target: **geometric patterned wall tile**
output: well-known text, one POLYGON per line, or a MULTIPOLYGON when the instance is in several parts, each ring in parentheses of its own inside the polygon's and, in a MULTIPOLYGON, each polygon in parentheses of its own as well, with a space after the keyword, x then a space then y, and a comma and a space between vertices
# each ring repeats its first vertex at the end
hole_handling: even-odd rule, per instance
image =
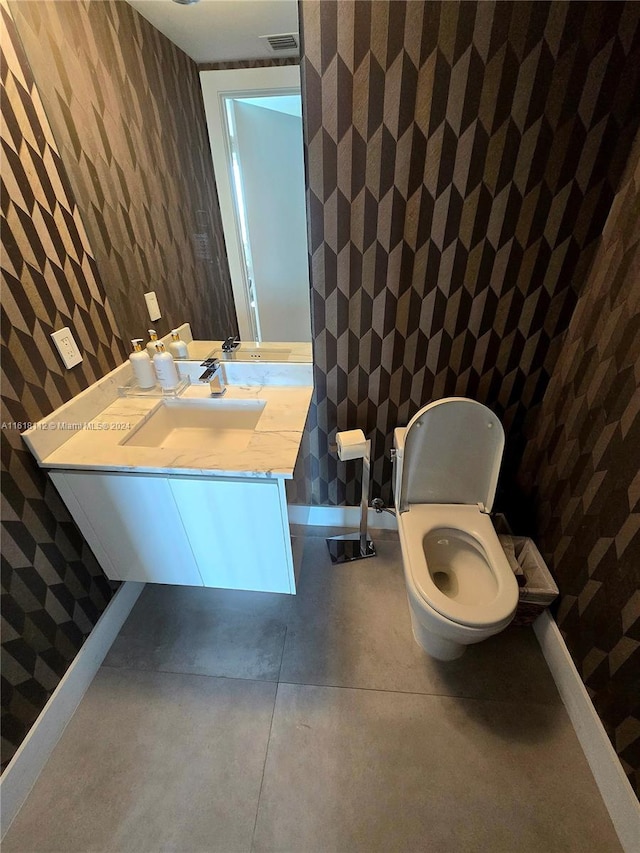
POLYGON ((191 323, 196 338, 220 339, 238 331, 197 65, 127 3, 120 0, 35 1, 10 5, 89 236, 96 262, 106 288, 122 339, 145 336, 150 323, 143 297, 144 291, 156 290, 163 317, 154 323, 160 333, 185 320, 191 323))
POLYGON ((507 446, 500 499, 504 505, 514 500, 513 476, 522 452, 525 422, 540 404, 620 178, 638 121, 640 52, 638 4, 495 3, 457 4, 431 2, 356 4, 304 0, 301 4, 302 60, 315 368, 314 424, 309 437, 310 459, 299 467, 316 470, 319 478, 297 484, 302 500, 319 504, 357 503, 356 466, 340 466, 328 450, 337 429, 362 428, 372 441, 373 492, 391 502, 391 431, 432 399, 451 394, 471 395, 493 408, 506 426, 507 446))
POLYGON ((2 1, 2 61, 1 82, 2 110, 0 175, 2 183, 2 427, 1 442, 2 482, 2 768, 8 763, 110 599, 113 590, 54 490, 22 441, 19 424, 38 420, 117 366, 126 356, 71 187, 9 9, 2 1), (71 370, 64 370, 49 334, 66 324, 74 329, 85 360, 71 370))
POLYGON ((620 758, 640 793, 640 510, 638 485, 640 466, 640 138, 638 134, 588 277, 579 298, 543 402, 531 427, 519 475, 535 514, 536 538, 558 581, 561 599, 556 618, 620 758))

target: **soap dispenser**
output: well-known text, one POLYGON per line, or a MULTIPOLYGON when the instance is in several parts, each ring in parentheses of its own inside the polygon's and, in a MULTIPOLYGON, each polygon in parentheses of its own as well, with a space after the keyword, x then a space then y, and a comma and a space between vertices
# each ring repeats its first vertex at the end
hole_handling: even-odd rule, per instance
POLYGON ((174 389, 178 385, 180 380, 178 372, 172 355, 166 351, 163 343, 160 342, 156 344, 156 352, 153 358, 153 364, 158 381, 161 387, 166 390, 174 389))
POLYGON ((158 341, 158 336, 156 331, 151 328, 148 332, 150 339, 146 345, 146 349, 151 359, 155 356, 156 350, 156 345, 158 341))
POLYGON ((171 332, 171 341, 168 348, 174 359, 184 359, 188 358, 188 351, 187 344, 181 340, 178 330, 174 329, 171 332))
POLYGON ((142 389, 150 389, 156 385, 156 378, 152 362, 147 351, 142 349, 143 339, 133 339, 131 342, 133 346, 133 351, 129 357, 132 367, 136 383, 142 389))

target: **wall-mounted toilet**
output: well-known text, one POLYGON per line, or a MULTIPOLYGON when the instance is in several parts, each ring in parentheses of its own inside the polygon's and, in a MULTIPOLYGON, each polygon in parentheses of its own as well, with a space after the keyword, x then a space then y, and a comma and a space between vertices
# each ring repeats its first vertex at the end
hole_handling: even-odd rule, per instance
POLYGON ((423 407, 405 427, 394 430, 395 455, 394 494, 413 633, 418 644, 435 659, 452 660, 461 656, 468 645, 479 642, 503 630, 512 620, 518 600, 518 589, 514 575, 501 546, 489 515, 493 504, 504 446, 504 432, 498 418, 482 404, 465 398, 445 398, 423 407))

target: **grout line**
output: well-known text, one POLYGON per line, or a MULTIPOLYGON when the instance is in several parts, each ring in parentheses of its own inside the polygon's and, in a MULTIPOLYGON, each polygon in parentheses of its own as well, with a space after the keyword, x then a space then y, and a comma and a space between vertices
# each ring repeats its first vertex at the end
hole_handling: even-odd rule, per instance
POLYGON ((154 669, 131 666, 122 667, 104 663, 100 668, 122 671, 141 672, 172 675, 184 675, 197 677, 245 681, 268 684, 284 684, 294 686, 308 686, 322 688, 352 690, 421 696, 429 696, 476 701, 496 702, 508 704, 527 704, 546 707, 563 707, 562 701, 546 702, 518 697, 506 699, 495 697, 477 696, 455 693, 409 690, 396 688, 370 687, 361 685, 333 684, 305 681, 284 681, 279 678, 284 652, 284 643, 281 658, 278 679, 250 678, 237 675, 220 675, 179 670, 154 669))
POLYGON ((277 683, 280 683, 280 679, 285 648, 286 644, 286 640, 288 635, 288 622, 285 626, 284 636, 281 653, 279 666, 278 670, 277 683))
POLYGON ((274 685, 278 683, 277 679, 252 678, 235 675, 219 675, 208 673, 203 673, 193 672, 186 670, 173 670, 150 668, 131 666, 115 666, 111 664, 103 664, 99 669, 110 669, 116 671, 153 673, 164 675, 182 675, 205 678, 222 679, 261 683, 274 685))
POLYGON ((355 685, 333 684, 297 681, 284 681, 280 680, 278 684, 297 686, 311 686, 321 688, 351 690, 420 696, 428 696, 458 700, 477 701, 506 704, 523 704, 555 708, 563 707, 562 701, 552 702, 545 702, 517 697, 507 699, 449 693, 430 692, 401 689, 392 689, 355 685))
MULTIPOLYGON (((252 835, 250 850, 254 849, 255 836, 262 792, 266 767, 268 756, 275 712, 276 704, 278 696, 279 682, 276 685, 276 689, 273 702, 273 706, 264 759, 260 784, 256 806, 256 810, 252 835)), ((285 626, 285 633, 280 663, 281 669, 287 633, 287 629, 285 626)))
POLYGON ((445 698, 508 704, 523 704, 547 707, 563 707, 562 700, 558 696, 558 701, 548 702, 518 697, 506 699, 497 697, 477 696, 457 693, 411 690, 396 688, 370 687, 361 685, 338 684, 303 681, 281 680, 280 677, 288 628, 285 628, 285 641, 283 645, 277 679, 251 678, 235 675, 219 675, 208 673, 199 673, 182 670, 155 669, 131 666, 116 666, 109 664, 104 664, 99 668, 123 671, 153 673, 171 675, 183 675, 206 678, 223 679, 270 684, 285 684, 293 686, 309 686, 314 687, 347 690, 358 690, 385 693, 420 696, 429 696, 445 698))

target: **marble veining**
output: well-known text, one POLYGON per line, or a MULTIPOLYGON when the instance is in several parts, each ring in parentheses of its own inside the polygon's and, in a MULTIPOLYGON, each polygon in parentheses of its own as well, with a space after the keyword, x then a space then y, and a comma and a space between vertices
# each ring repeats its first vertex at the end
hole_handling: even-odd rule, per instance
MULTIPOLYGON (((291 480, 312 395, 312 365, 302 363, 228 362, 221 365, 228 391, 223 400, 265 400, 266 406, 247 446, 243 451, 211 447, 177 451, 173 448, 126 446, 127 439, 163 404, 160 398, 118 397, 118 389, 132 378, 131 364, 127 361, 22 434, 23 438, 41 467, 198 476, 253 477, 279 477, 291 480)), ((177 362, 180 374, 191 379, 192 383, 180 399, 209 399, 209 384, 196 382, 203 369, 198 361, 177 362)), ((181 337, 194 352, 208 354, 218 341, 194 341, 189 323, 177 327, 181 337)), ((170 334, 160 339, 168 344, 170 334)))
MULTIPOLYGON (((60 410, 47 418, 47 429, 35 427, 29 431, 29 443, 41 466, 47 468, 96 470, 193 476, 254 477, 292 478, 312 393, 312 386, 296 387, 260 385, 240 386, 229 385, 224 400, 264 400, 266 405, 246 448, 231 450, 214 446, 178 450, 174 448, 127 445, 127 440, 164 402, 159 398, 117 398, 96 416, 71 431, 65 442, 52 449, 47 439, 50 434, 67 431, 65 427, 67 414, 60 415, 60 410)), ((208 385, 191 385, 180 398, 186 400, 210 400, 208 385)))
MULTIPOLYGON (((226 382, 233 385, 250 386, 274 385, 297 386, 308 386, 313 384, 313 365, 309 363, 282 363, 257 361, 255 362, 221 362, 221 368, 226 382)), ((194 384, 203 371, 200 360, 177 361, 178 370, 182 376, 188 376, 194 384)), ((204 342, 193 342, 200 344, 204 342)))
MULTIPOLYGON (((80 428, 75 429, 69 425, 87 423, 95 419, 118 399, 118 388, 128 383, 132 377, 132 368, 128 360, 122 364, 41 420, 33 427, 22 434, 24 440, 39 464, 48 456, 69 440, 80 428), (59 423, 65 423, 65 429, 58 428, 59 423)), ((178 327, 183 340, 189 342, 193 341, 190 325, 185 323, 178 327)), ((168 344, 170 334, 159 339, 168 344)))

